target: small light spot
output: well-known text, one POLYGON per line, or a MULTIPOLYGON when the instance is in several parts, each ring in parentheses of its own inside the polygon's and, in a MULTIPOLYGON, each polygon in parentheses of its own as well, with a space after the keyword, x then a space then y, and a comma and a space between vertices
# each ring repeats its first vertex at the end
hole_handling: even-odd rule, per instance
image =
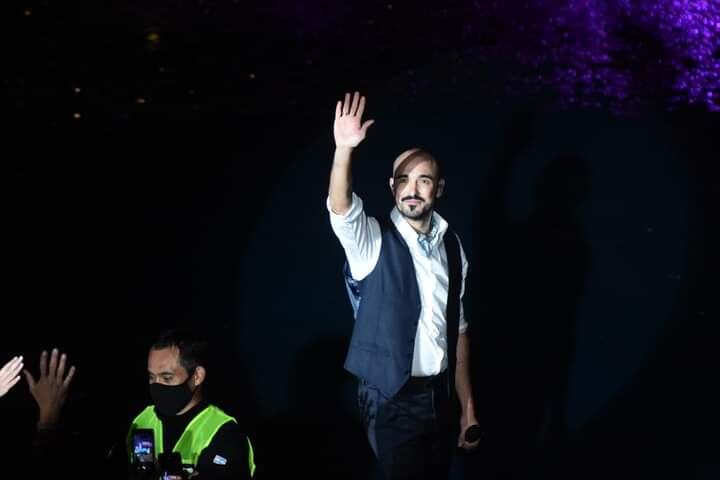
POLYGON ((393 5, 391 4, 387 4, 386 7, 388 10, 392 10, 393 9, 393 5))
POLYGON ((32 11, 30 10, 25 10, 24 13, 25 16, 30 16, 32 15, 32 11))
POLYGON ((253 73, 251 73, 248 75, 249 79, 254 80, 256 77, 257 76, 253 73))
POLYGON ((146 102, 146 100, 144 98, 140 97, 136 99, 136 103, 141 104, 145 104, 146 102))
POLYGON ((77 87, 76 86, 73 90, 75 94, 76 93, 77 94, 81 92, 81 88, 77 87))
POLYGON ((73 114, 73 118, 78 119, 82 118, 81 117, 81 114, 76 112, 74 113, 73 114))

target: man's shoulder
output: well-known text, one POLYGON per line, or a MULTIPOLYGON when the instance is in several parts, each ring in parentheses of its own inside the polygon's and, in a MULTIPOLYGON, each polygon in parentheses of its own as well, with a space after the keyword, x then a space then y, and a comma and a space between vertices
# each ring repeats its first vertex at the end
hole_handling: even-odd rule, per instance
POLYGON ((228 422, 219 428, 207 446, 203 449, 198 460, 199 470, 209 477, 227 478, 229 476, 236 478, 249 478, 248 473, 251 469, 251 453, 249 449, 249 438, 236 422, 228 422))
POLYGON ((154 405, 148 405, 138 412, 131 417, 133 422, 138 421, 139 419, 155 417, 156 416, 155 412, 154 405))
POLYGON ((209 446, 211 446, 215 449, 219 448, 228 451, 247 451, 249 436, 245 430, 236 422, 227 422, 218 428, 217 432, 213 436, 209 446))

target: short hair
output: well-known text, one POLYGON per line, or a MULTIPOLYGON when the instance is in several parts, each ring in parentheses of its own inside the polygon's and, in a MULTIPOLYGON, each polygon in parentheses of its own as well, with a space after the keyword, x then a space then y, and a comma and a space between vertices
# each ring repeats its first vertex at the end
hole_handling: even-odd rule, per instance
POLYGON ((178 348, 180 364, 186 369, 189 374, 192 374, 198 366, 207 367, 208 359, 208 341, 202 337, 195 331, 189 328, 175 328, 162 331, 153 343, 151 349, 157 350, 161 349, 174 347, 178 348))
POLYGON ((438 179, 442 178, 442 174, 440 162, 430 153, 418 147, 414 147, 406 150, 399 155, 393 162, 393 169, 392 176, 395 177, 395 173, 398 167, 404 163, 407 159, 420 157, 430 161, 435 165, 438 179))

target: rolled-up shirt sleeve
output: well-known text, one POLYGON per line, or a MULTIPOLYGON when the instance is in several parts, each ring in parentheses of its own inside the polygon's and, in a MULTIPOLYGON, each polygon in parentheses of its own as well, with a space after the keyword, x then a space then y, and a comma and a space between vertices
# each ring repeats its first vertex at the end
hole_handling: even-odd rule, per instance
POLYGON ((329 196, 326 201, 327 208, 330 215, 330 221, 333 231, 339 240, 344 250, 352 276, 356 280, 362 280, 373 270, 379 258, 382 237, 379 224, 376 219, 365 214, 362 200, 353 192, 350 209, 343 216, 332 211, 329 196))

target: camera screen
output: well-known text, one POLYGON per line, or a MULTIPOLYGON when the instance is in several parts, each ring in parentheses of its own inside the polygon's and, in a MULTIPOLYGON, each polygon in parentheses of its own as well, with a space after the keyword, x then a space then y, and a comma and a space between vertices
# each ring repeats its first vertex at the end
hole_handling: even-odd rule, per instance
POLYGON ((153 431, 149 429, 136 429, 133 433, 133 450, 135 461, 138 463, 150 463, 154 462, 154 440, 153 431))

